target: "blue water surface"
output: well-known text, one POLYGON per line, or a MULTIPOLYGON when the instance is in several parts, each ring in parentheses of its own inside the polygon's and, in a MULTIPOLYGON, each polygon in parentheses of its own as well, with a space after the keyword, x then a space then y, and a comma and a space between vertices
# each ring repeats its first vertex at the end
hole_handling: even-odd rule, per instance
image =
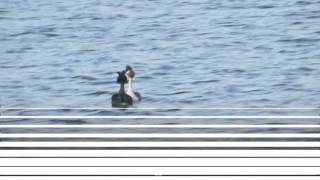
MULTIPOLYGON (((90 107, 111 108, 111 95, 119 90, 116 81, 116 72, 123 69, 127 65, 132 65, 136 72, 134 88, 143 95, 143 101, 134 107, 140 108, 247 107, 288 107, 317 108, 320 104, 320 1, 316 0, 305 1, 301 0, 225 0, 221 1, 213 0, 141 0, 137 1, 121 0, 114 1, 94 0, 75 0, 71 1, 57 0, 52 1, 34 0, 1 0, 0 5, 0 107, 21 108, 43 108, 47 107, 62 108, 86 108, 90 107)), ((160 114, 198 114, 202 115, 219 113, 215 111, 204 112, 196 111, 155 110, 142 113, 148 115, 156 112, 160 114)), ((82 114, 95 115, 124 114, 121 112, 95 110, 97 111, 83 111, 82 114)), ((8 111, 3 110, 2 114, 25 114, 26 110, 8 111)), ((277 114, 270 110, 253 111, 253 114, 277 114)), ((65 110, 44 113, 65 114, 65 110)), ((135 114, 134 110, 125 113, 135 114)), ((318 114, 314 111, 308 114, 318 114)))

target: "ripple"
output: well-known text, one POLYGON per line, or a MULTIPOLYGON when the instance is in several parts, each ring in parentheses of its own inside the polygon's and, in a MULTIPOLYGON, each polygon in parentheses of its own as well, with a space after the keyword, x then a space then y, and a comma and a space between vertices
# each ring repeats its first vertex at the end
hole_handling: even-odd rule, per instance
POLYGON ((87 80, 94 80, 98 79, 92 76, 84 75, 79 75, 71 77, 74 79, 87 80))
POLYGON ((274 5, 260 5, 262 6, 257 6, 258 9, 271 9, 275 7, 274 5))
POLYGON ((287 42, 302 43, 316 42, 320 42, 320 38, 294 38, 292 39, 282 39, 278 41, 281 42, 287 42))
POLYGON ((69 120, 62 120, 64 119, 60 120, 61 119, 57 120, 51 120, 49 121, 51 125, 52 124, 62 124, 77 125, 86 124, 88 123, 84 120, 75 120, 77 119, 69 120))
POLYGON ((25 32, 11 34, 8 36, 13 37, 17 37, 27 35, 33 34, 35 32, 31 31, 23 31, 25 32))
POLYGON ((94 96, 99 96, 107 94, 111 94, 105 91, 95 91, 97 92, 88 93, 83 95, 94 96))
POLYGON ((20 69, 24 69, 31 68, 38 67, 38 65, 24 65, 16 67, 20 69))
POLYGON ((202 84, 215 83, 220 82, 220 80, 215 79, 209 80, 195 81, 191 83, 197 85, 198 84, 202 84))
POLYGON ((301 5, 309 5, 313 3, 309 1, 308 1, 297 1, 296 4, 301 5))
POLYGON ((292 23, 294 25, 299 25, 304 23, 300 21, 297 21, 292 23))
POLYGON ((184 94, 191 93, 191 91, 179 91, 177 92, 169 93, 157 94, 155 95, 168 96, 175 95, 184 94))
POLYGON ((295 70, 300 71, 309 72, 314 71, 314 69, 309 67, 300 67, 295 70))
POLYGON ((320 17, 320 15, 311 15, 313 16, 308 16, 305 18, 312 19, 319 19, 320 17))
POLYGON ((48 37, 54 37, 61 36, 59 34, 49 33, 44 33, 42 34, 48 37))
POLYGON ((285 83, 276 83, 278 84, 274 84, 271 86, 276 87, 286 87, 288 85, 285 83))
POLYGON ((1 65, 1 68, 4 69, 12 69, 17 67, 13 65, 12 65, 1 65))
POLYGON ((228 73, 242 73, 246 72, 246 70, 240 69, 224 69, 221 71, 228 73))

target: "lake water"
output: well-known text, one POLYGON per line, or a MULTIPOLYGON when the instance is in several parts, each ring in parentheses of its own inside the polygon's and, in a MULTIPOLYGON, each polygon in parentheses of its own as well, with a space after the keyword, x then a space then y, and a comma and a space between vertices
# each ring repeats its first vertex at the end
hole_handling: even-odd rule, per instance
MULTIPOLYGON (((238 1, 192 0, 188 1, 174 0, 144 0, 136 1, 122 0, 112 1, 94 0, 52 1, 34 0, 30 1, 14 0, 1 0, 0 5, 0 104, 2 108, 22 108, 17 110, 1 110, 2 115, 156 115, 281 115, 285 114, 302 115, 319 115, 318 109, 302 110, 278 110, 266 109, 244 110, 194 110, 178 108, 241 108, 245 107, 266 108, 318 108, 320 104, 320 1, 316 0, 305 1, 301 0, 244 0, 238 1), (111 108, 111 95, 118 91, 119 86, 116 82, 117 71, 124 69, 126 65, 132 65, 136 72, 134 89, 142 94, 143 100, 134 108, 157 108, 149 109, 112 110, 108 109, 84 110, 86 108, 111 108), (27 110, 23 108, 70 108, 54 110, 27 110)), ((305 120, 264 121, 260 120, 220 120, 212 123, 253 123, 257 124, 280 123, 319 124, 319 119, 305 120)), ((107 123, 161 124, 190 123, 211 123, 207 120, 159 120, 152 122, 148 120, 114 120, 107 123)), ((1 123, 38 123, 50 124, 71 122, 60 120, 42 121, 33 119, 16 121, 8 120, 1 123)), ((106 123, 100 120, 77 120, 73 124, 106 123)))

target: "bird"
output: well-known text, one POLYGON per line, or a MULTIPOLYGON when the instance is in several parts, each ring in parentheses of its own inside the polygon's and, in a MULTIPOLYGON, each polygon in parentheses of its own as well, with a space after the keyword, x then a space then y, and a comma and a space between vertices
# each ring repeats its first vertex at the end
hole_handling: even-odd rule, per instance
POLYGON ((125 75, 128 81, 128 85, 126 90, 126 94, 130 96, 131 97, 133 102, 136 102, 141 101, 142 97, 141 97, 140 93, 136 92, 134 92, 133 87, 133 79, 135 75, 135 72, 134 72, 132 67, 130 66, 126 66, 125 75))
POLYGON ((116 107, 125 108, 130 106, 133 104, 133 100, 131 96, 126 93, 125 88, 125 84, 129 82, 128 81, 126 74, 126 71, 124 70, 122 71, 116 72, 118 73, 117 82, 118 83, 120 84, 120 88, 118 92, 112 95, 112 107, 116 107))

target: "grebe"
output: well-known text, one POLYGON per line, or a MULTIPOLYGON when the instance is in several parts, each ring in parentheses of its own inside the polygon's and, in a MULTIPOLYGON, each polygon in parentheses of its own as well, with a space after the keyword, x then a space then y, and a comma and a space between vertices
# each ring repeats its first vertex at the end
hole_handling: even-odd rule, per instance
POLYGON ((112 95, 112 107, 123 107, 125 108, 133 104, 133 101, 131 97, 127 94, 126 94, 124 86, 127 82, 128 84, 128 80, 126 76, 126 71, 120 71, 122 72, 117 72, 118 74, 117 83, 121 84, 120 85, 120 88, 118 93, 112 95))
POLYGON ((133 79, 135 75, 135 73, 132 68, 133 67, 127 66, 125 71, 125 75, 128 81, 128 86, 126 91, 126 95, 127 94, 132 98, 133 102, 137 102, 141 100, 142 99, 141 95, 137 92, 134 92, 133 89, 133 79))

